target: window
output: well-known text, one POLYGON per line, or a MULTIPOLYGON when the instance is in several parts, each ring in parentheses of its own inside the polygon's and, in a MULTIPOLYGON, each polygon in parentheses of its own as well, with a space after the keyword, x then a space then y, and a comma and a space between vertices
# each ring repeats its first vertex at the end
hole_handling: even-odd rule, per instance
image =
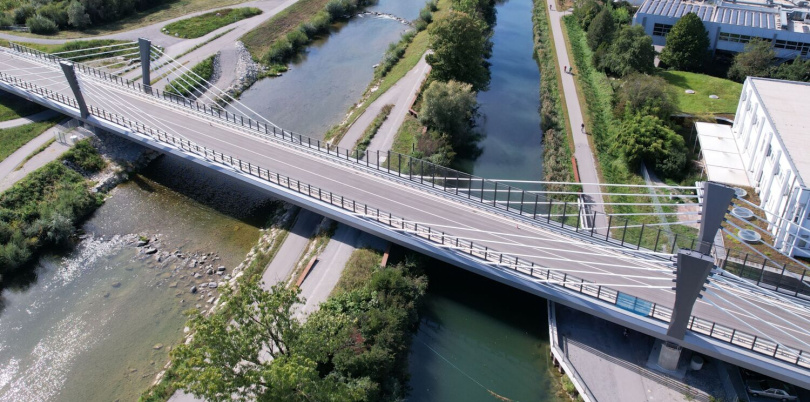
MULTIPOLYGON (((737 34, 733 33, 721 32, 719 36, 719 40, 736 43, 741 43, 745 44, 758 37, 746 35, 737 34)), ((766 40, 762 38, 758 39, 766 40)))
POLYGON ((672 29, 673 25, 665 24, 655 23, 653 28, 653 32, 652 35, 665 37, 670 31, 672 29))
POLYGON ((766 155, 766 156, 770 158, 768 159, 772 159, 772 147, 769 143, 767 148, 766 155))
POLYGON ((774 43, 774 47, 776 48, 795 51, 799 51, 802 56, 806 56, 810 50, 810 43, 806 43, 802 42, 781 40, 776 40, 774 43))

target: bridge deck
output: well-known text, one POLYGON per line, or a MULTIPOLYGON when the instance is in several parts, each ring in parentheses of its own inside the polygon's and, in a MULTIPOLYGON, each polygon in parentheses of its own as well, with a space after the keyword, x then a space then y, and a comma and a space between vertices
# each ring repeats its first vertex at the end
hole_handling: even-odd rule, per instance
MULTIPOLYGON (((209 121, 189 111, 183 111, 156 99, 136 94, 109 83, 84 78, 82 82, 87 104, 109 110, 113 107, 127 118, 170 132, 174 131, 197 144, 346 197, 454 236, 473 240, 494 250, 519 256, 538 265, 563 270, 571 274, 668 307, 674 304, 674 292, 668 289, 650 288, 646 286, 671 286, 672 272, 643 269, 662 269, 661 265, 643 261, 619 252, 599 249, 594 245, 544 228, 532 226, 462 201, 461 197, 457 198, 423 186, 350 166, 336 158, 303 149, 258 138, 222 123, 209 121)), ((810 350, 810 320, 810 311, 806 308, 789 309, 768 303, 752 294, 721 295, 725 300, 709 295, 698 301, 692 313, 696 316, 741 331, 769 338, 790 347, 810 350)), ((0 71, 12 75, 19 73, 19 78, 69 97, 74 97, 63 80, 44 80, 26 76, 25 72, 45 65, 38 62, 14 56, 8 52, 0 54, 0 71)))

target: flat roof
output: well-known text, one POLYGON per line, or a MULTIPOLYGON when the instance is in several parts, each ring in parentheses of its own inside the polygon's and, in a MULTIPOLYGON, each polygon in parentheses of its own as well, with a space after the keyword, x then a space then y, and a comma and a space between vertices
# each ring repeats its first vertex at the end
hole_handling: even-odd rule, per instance
POLYGON ((750 77, 746 79, 751 85, 753 91, 760 100, 764 111, 776 131, 776 137, 782 144, 788 159, 798 174, 801 185, 806 185, 802 178, 810 178, 810 110, 807 103, 810 98, 810 83, 798 82, 750 77))
POLYGON ((717 3, 685 0, 646 0, 640 7, 637 14, 644 14, 664 16, 672 18, 680 18, 689 13, 694 13, 703 21, 738 26, 776 30, 781 30, 785 24, 788 31, 809 33, 810 29, 803 21, 795 21, 789 18, 780 16, 783 11, 788 13, 793 11, 808 12, 806 8, 783 8, 778 4, 774 6, 766 3, 756 4, 752 1, 742 4, 731 2, 717 1, 717 3))
POLYGON ((736 186, 743 186, 750 187, 750 182, 745 170, 737 145, 731 130, 731 126, 701 122, 696 122, 695 126, 700 144, 708 180, 736 186))

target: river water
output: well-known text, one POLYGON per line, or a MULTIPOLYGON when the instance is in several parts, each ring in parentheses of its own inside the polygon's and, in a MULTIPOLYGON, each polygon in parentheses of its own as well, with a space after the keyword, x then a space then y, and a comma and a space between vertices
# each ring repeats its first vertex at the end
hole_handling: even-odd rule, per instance
POLYGON ((158 264, 155 257, 142 254, 130 242, 139 235, 159 238, 160 249, 185 253, 212 253, 221 259, 216 263, 231 269, 239 263, 257 240, 268 202, 265 196, 194 166, 165 157, 155 162, 140 175, 113 190, 106 202, 83 226, 89 238, 80 242, 72 253, 42 257, 37 266, 35 275, 18 280, 14 286, 3 290, 0 299, 0 401, 133 401, 149 386, 168 359, 169 346, 182 340, 185 319, 182 312, 199 304, 207 307, 207 295, 190 295, 189 288, 196 281, 185 268, 175 273, 175 264, 158 264))
MULTIPOLYGON (((546 301, 457 268, 441 264, 428 269, 429 289, 420 327, 411 348, 410 365, 412 391, 410 401, 559 401, 554 380, 550 373, 546 301)), ((540 76, 533 56, 532 0, 510 0, 497 5, 497 24, 494 28, 490 90, 478 94, 481 117, 477 123, 486 136, 480 144, 484 151, 476 160, 462 161, 462 168, 480 176, 501 179, 542 180, 542 136, 538 111, 540 76)))
MULTIPOLYGON (((335 25, 331 35, 313 42, 304 53, 290 65, 290 70, 279 77, 266 78, 257 82, 240 96, 240 101, 259 114, 285 129, 321 140, 330 127, 341 121, 350 108, 357 102, 373 77, 373 66, 381 61, 383 55, 389 44, 397 41, 409 27, 392 19, 365 16, 351 19, 348 23, 335 25)), ((366 10, 392 14, 408 20, 414 20, 424 5, 425 0, 379 0, 378 4, 367 8, 366 10)))

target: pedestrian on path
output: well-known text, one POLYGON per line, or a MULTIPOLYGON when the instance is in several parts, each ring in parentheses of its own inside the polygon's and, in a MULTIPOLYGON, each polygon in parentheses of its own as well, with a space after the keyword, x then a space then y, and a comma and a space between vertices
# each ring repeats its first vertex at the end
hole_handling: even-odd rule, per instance
POLYGON ((568 66, 564 66, 564 72, 567 73, 568 72, 567 67, 568 66))
POLYGON ((585 130, 585 125, 583 122, 581 125, 581 129, 582 133, 586 133, 585 130))

